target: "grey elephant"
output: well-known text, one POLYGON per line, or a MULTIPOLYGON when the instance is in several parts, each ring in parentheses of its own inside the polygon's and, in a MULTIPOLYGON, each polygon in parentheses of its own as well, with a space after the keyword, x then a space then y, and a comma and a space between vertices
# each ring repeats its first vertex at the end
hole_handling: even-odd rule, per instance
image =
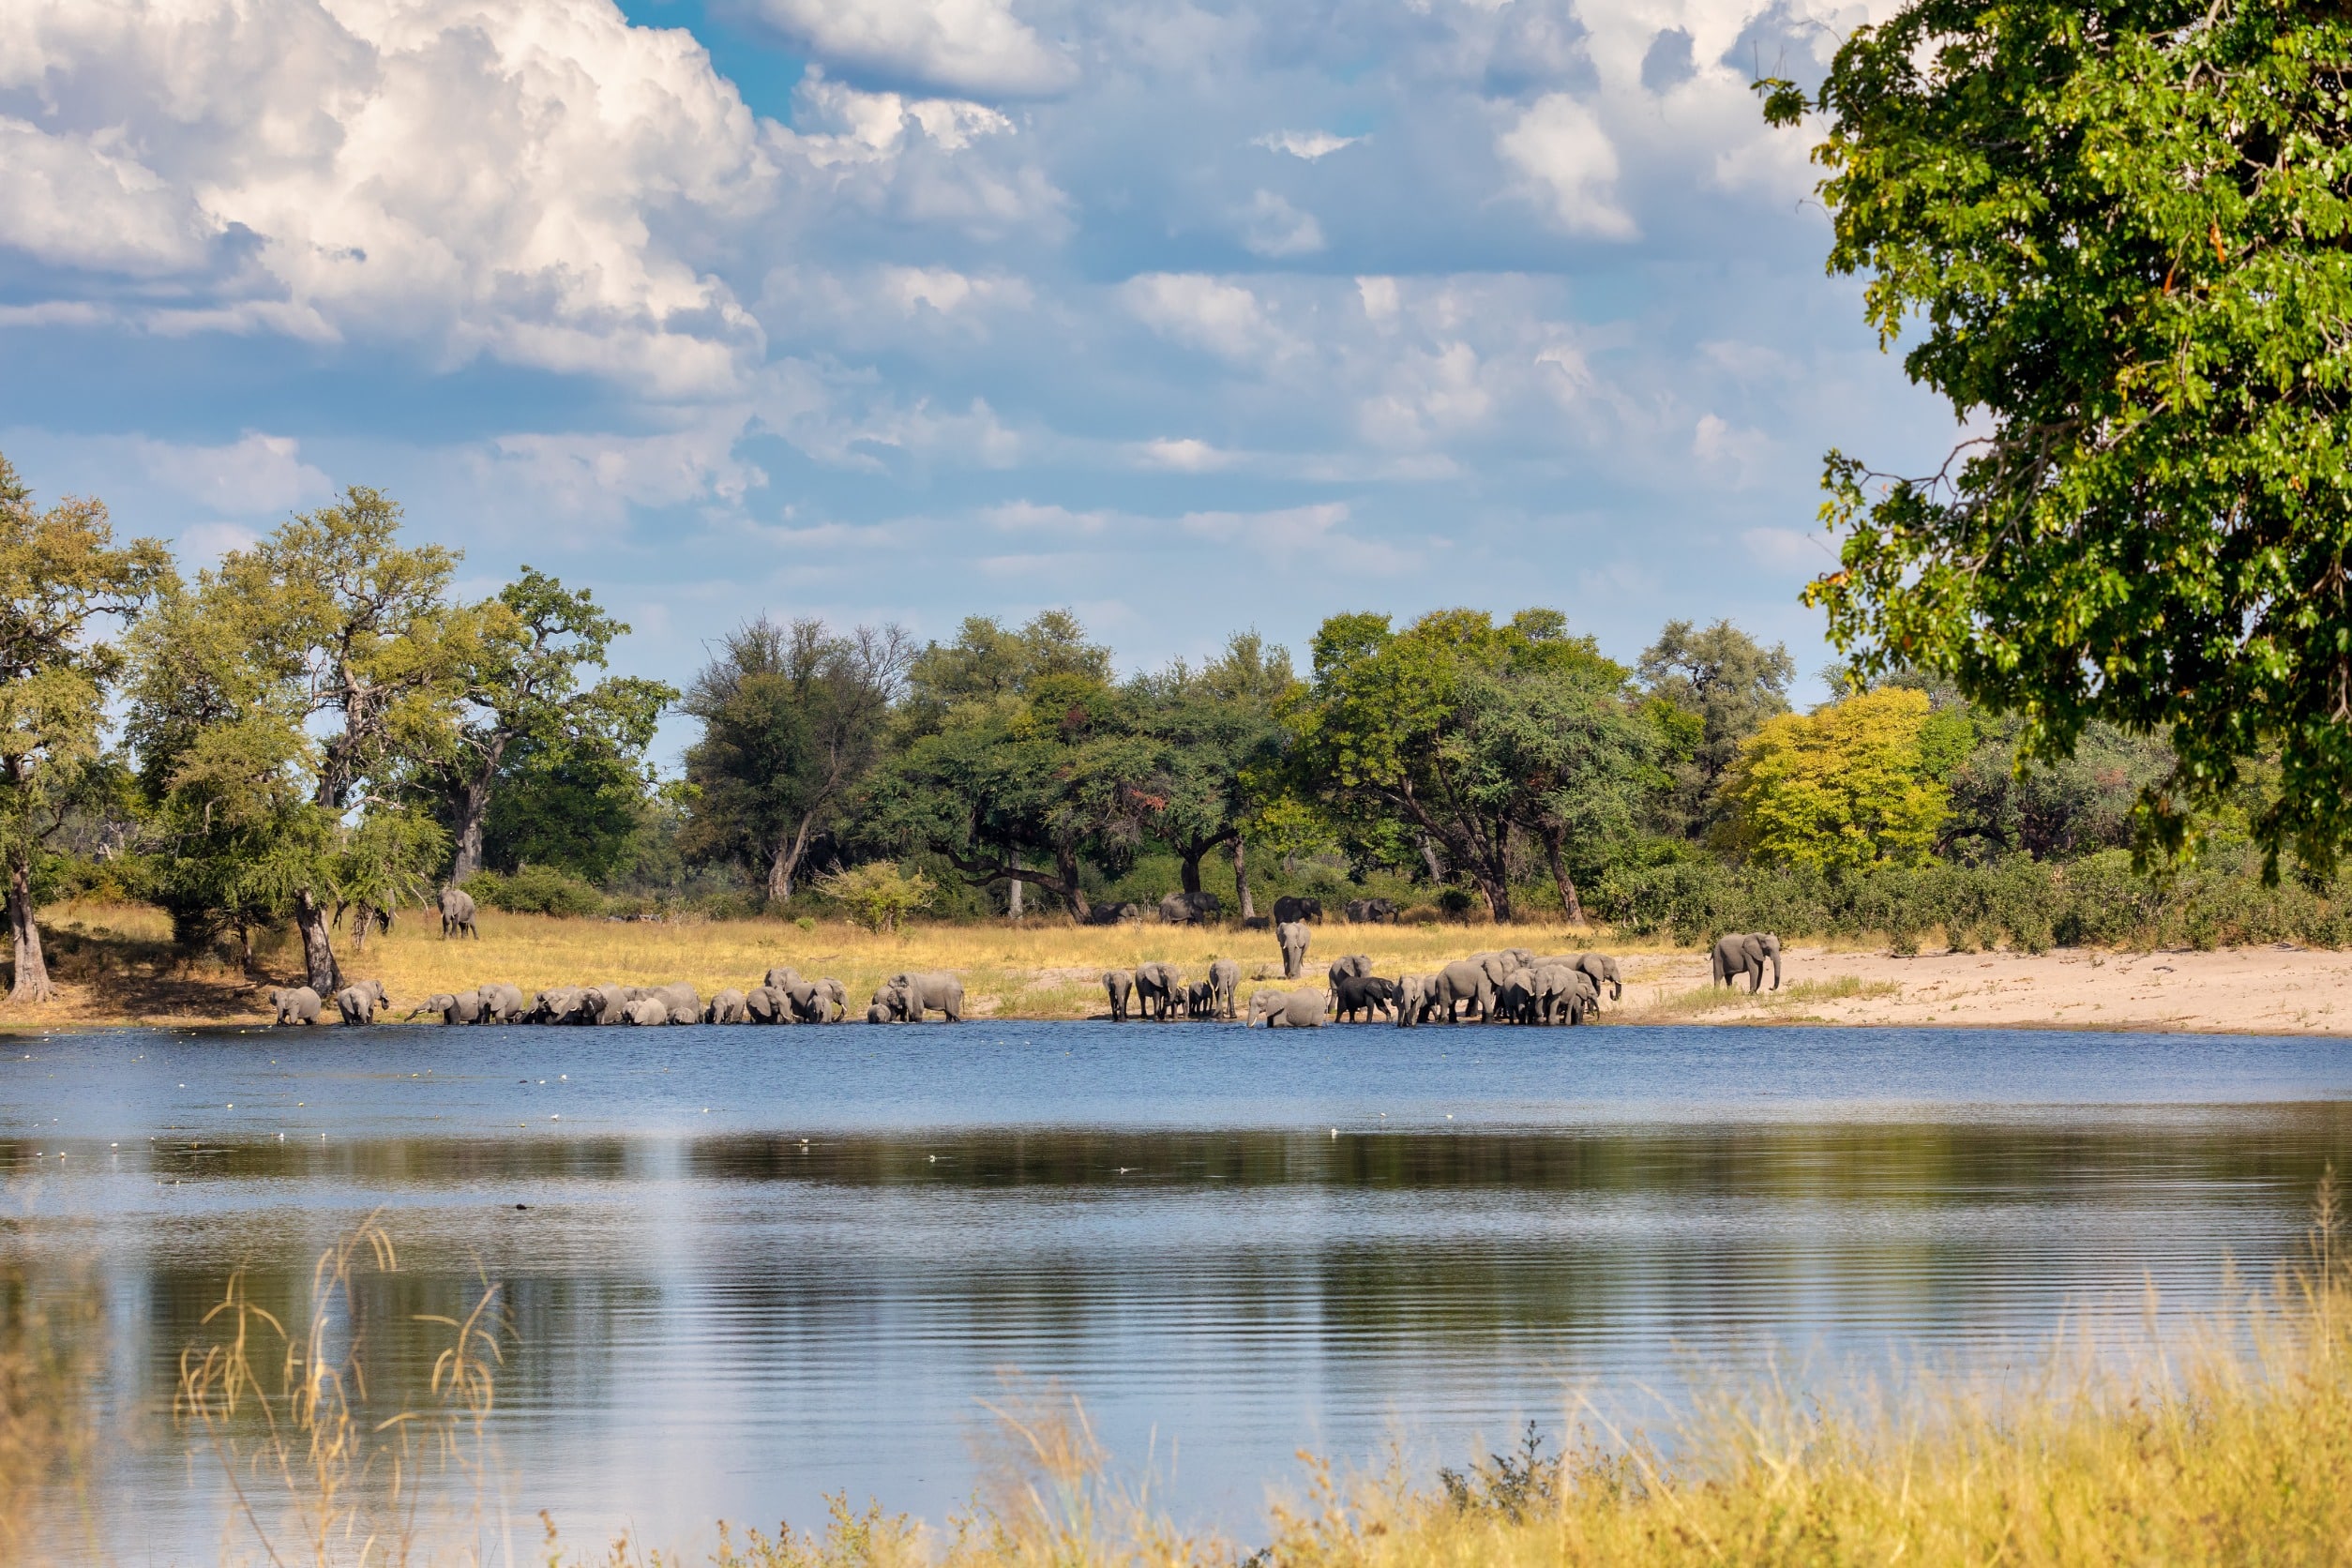
POLYGON ((1215 1005, 1214 989, 1209 982, 1203 981, 1186 986, 1184 992, 1184 1011, 1187 1018, 1200 1019, 1213 1017, 1215 1005))
POLYGON ((729 988, 716 993, 703 1011, 702 1021, 709 1025, 749 1023, 746 992, 729 988))
POLYGON ((1181 998, 1182 975, 1173 966, 1158 961, 1150 961, 1137 966, 1135 976, 1137 1011, 1143 1017, 1158 1021, 1166 1021, 1170 1009, 1181 998))
POLYGON ((1433 975, 1409 975, 1401 976, 1397 983, 1396 1021, 1398 1027, 1415 1027, 1425 1021, 1432 1003, 1432 994, 1437 977, 1433 975))
POLYGON ((1351 973, 1341 977, 1332 987, 1334 1010, 1339 1021, 1352 1021, 1360 1012, 1368 1023, 1375 1016, 1386 1016, 1397 999, 1397 988, 1394 983, 1377 976, 1351 973))
POLYGON ((1213 994, 1213 1015, 1229 1019, 1235 1018, 1238 989, 1242 975, 1239 964, 1229 959, 1220 958, 1212 962, 1209 971, 1209 981, 1213 994))
POLYGON ((1127 1021, 1130 996, 1135 987, 1135 976, 1132 971, 1113 970, 1105 972, 1101 979, 1108 996, 1111 1022, 1127 1021))
POLYGON ((960 1022, 965 990, 959 978, 947 972, 905 972, 891 977, 884 988, 895 995, 895 1008, 906 1022, 922 1023, 927 1011, 939 1011, 950 1024, 960 1022))
POLYGON ((821 1004, 817 1012, 808 1021, 826 1023, 839 1022, 847 1014, 847 991, 843 982, 836 978, 821 976, 809 983, 819 996, 821 1004))
POLYGON ((643 1027, 667 1026, 672 1021, 671 1009, 656 996, 645 995, 628 1002, 624 1008, 624 1018, 627 1024, 643 1027))
POLYGON ((1715 942, 1711 960, 1713 984, 1736 986, 1738 976, 1749 976, 1751 995, 1761 989, 1766 960, 1771 960, 1773 990, 1781 986, 1781 941, 1776 935, 1765 933, 1726 935, 1715 942))
POLYGON ((1577 957, 1575 967, 1591 978, 1596 988, 1606 985, 1610 1001, 1620 1001, 1622 996, 1621 970, 1618 960, 1611 957, 1587 952, 1577 957))
POLYGON ((1278 928, 1282 924, 1302 923, 1310 920, 1321 920, 1324 915, 1323 906, 1319 898, 1285 895, 1276 898, 1274 910, 1274 918, 1278 928))
POLYGON ((428 998, 407 1016, 411 1020, 429 1013, 438 1015, 444 1025, 469 1025, 477 1023, 481 1020, 482 1008, 478 991, 468 991, 461 993, 437 993, 428 998))
POLYGON ((1373 964, 1368 956, 1358 954, 1346 956, 1335 960, 1328 967, 1327 974, 1329 986, 1335 990, 1344 979, 1367 977, 1372 973, 1373 964))
POLYGON ((270 1003, 276 1014, 276 1022, 281 1025, 298 1023, 310 1026, 318 1021, 323 1006, 322 1000, 316 990, 307 986, 272 990, 268 993, 270 1003))
POLYGON ((587 988, 583 1009, 589 1021, 600 1026, 618 1026, 626 1023, 625 1009, 627 1002, 632 999, 631 988, 609 984, 587 988))
POLYGON ((779 990, 800 980, 797 970, 788 965, 770 967, 763 977, 761 985, 779 990))
POLYGON ((473 897, 453 884, 441 889, 438 899, 444 940, 460 934, 473 936, 478 941, 478 931, 475 927, 476 906, 473 897))
POLYGON ((780 990, 763 984, 746 992, 746 1011, 748 1021, 761 1025, 775 1025, 792 1022, 790 1003, 780 990))
POLYGON ((1495 1003, 1496 981, 1485 964, 1472 960, 1457 960, 1443 966, 1427 994, 1432 1008, 1442 1007, 1448 1024, 1458 1022, 1457 1009, 1464 1002, 1471 1004, 1481 1021, 1490 1017, 1495 1003))
POLYGON ((1349 900, 1344 907, 1345 917, 1351 923, 1395 924, 1401 912, 1399 906, 1392 900, 1380 897, 1349 900))
POLYGON ((899 1021, 896 1011, 883 1002, 877 1000, 869 1005, 865 1020, 869 1024, 882 1024, 899 1021))
POLYGON ((538 992, 526 1020, 550 1025, 568 1025, 591 1022, 587 1010, 589 993, 582 988, 560 987, 538 992))
POLYGON ((702 1020, 703 1007, 700 993, 691 986, 681 982, 647 989, 645 996, 661 1002, 668 1007, 671 1025, 698 1024, 702 1020))
POLYGON ((1086 924, 1107 926, 1142 922, 1146 912, 1143 905, 1134 902, 1108 902, 1093 905, 1090 909, 1086 924))
POLYGON ((519 988, 508 983, 493 982, 477 986, 476 992, 483 1002, 483 1021, 487 1023, 510 1023, 521 1020, 528 1011, 525 998, 519 988))
POLYGON ((354 983, 335 993, 334 1001, 344 1026, 372 1025, 376 1011, 389 1009, 390 1002, 380 981, 369 980, 354 983))
POLYGON ((1250 998, 1249 1023, 1254 1024, 1263 1018, 1266 1027, 1320 1028, 1326 1020, 1326 999, 1324 993, 1314 989, 1287 992, 1259 991, 1250 998))
POLYGON ((1302 921, 1289 921, 1276 924, 1275 932, 1283 957, 1284 979, 1297 979, 1303 973, 1304 958, 1309 943, 1309 927, 1302 921))
POLYGON ((786 986, 772 988, 781 1003, 782 1016, 776 1021, 792 1024, 822 1024, 832 1021, 836 1016, 826 991, 816 982, 797 980, 786 986))
POLYGON ((1222 900, 1217 895, 1203 891, 1178 891, 1168 894, 1158 903, 1158 913, 1163 923, 1198 925, 1222 912, 1222 900))

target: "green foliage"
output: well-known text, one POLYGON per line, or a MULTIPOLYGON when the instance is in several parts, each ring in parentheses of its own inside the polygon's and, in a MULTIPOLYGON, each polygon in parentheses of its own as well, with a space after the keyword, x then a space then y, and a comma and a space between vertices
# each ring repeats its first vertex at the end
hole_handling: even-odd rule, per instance
MULTIPOLYGON (((2021 716, 2020 748, 2037 761, 2063 759, 2097 719, 2170 737, 2179 767, 2144 795, 2144 822, 2157 845, 2178 850, 2256 760, 2276 755, 2279 785, 2254 821, 2269 876, 2285 851, 2324 871, 2352 825, 2352 360, 2342 352, 2343 323, 2352 315, 2352 160, 2343 62, 2352 51, 2352 21, 2337 7, 2186 0, 2125 8, 1914 0, 1888 21, 1849 34, 1817 96, 1833 271, 1867 277, 1866 313, 1886 342, 1911 333, 1906 371, 1946 399, 1975 432, 1935 475, 1889 478, 1832 452, 1825 520, 1847 532, 1841 566, 1807 593, 1865 671, 1909 663, 1951 675, 1971 701, 2021 716)), ((1804 98, 1787 83, 1763 83, 1769 117, 1796 124, 1804 98)))
POLYGON ((509 873, 484 870, 467 881, 466 890, 486 906, 509 912, 576 917, 596 916, 607 912, 608 898, 591 883, 553 867, 523 866, 509 873))
POLYGON ((1796 671, 1784 644, 1766 649, 1726 619, 1699 631, 1688 620, 1669 621, 1636 667, 1642 686, 1651 696, 1651 716, 1661 728, 1672 786, 1658 807, 1668 830, 1696 836, 1712 824, 1717 787, 1742 742, 1769 719, 1788 711, 1787 694, 1796 671))
POLYGON ((1769 721, 1741 746, 1722 789, 1729 812, 1729 841, 1746 855, 1764 864, 1838 869, 1883 864, 1914 865, 1927 858, 1948 809, 1948 792, 1934 772, 1935 761, 1964 756, 1968 737, 1936 722, 1924 693, 1889 686, 1835 703, 1806 716, 1786 715, 1769 721))
POLYGON ((936 890, 930 880, 919 871, 908 874, 893 864, 880 861, 822 876, 815 881, 820 893, 840 904, 852 921, 879 932, 894 932, 907 917, 931 906, 936 890))

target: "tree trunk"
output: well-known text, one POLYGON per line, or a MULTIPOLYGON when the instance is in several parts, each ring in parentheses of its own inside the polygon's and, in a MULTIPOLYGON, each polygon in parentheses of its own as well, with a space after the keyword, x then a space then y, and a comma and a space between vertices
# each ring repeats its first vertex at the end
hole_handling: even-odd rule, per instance
MULTIPOLYGON (((1007 912, 1009 917, 1017 920, 1023 917, 1024 908, 1025 882, 1020 877, 1009 878, 1007 912)), ((1015 852, 1008 857, 1010 867, 1016 870, 1022 869, 1018 853, 1015 852)))
POLYGON ((324 1000, 342 988, 339 968, 332 951, 329 912, 305 888, 295 894, 295 921, 302 942, 308 985, 324 1000))
POLYGON ((53 998, 54 990, 47 970, 30 883, 29 866, 20 862, 11 866, 7 900, 14 949, 14 980, 8 998, 12 1003, 45 1002, 53 998))
POLYGON ((1449 879, 1433 842, 1425 835, 1419 837, 1419 847, 1434 885, 1441 889, 1449 879))
POLYGON ((1582 926, 1588 924, 1575 883, 1565 869, 1558 834, 1545 834, 1541 836, 1546 853, 1550 869, 1560 895, 1565 918, 1572 925, 1582 926))
POLYGON ((813 812, 803 816, 791 838, 779 844, 769 871, 767 896, 770 902, 789 900, 793 895, 795 874, 805 855, 815 820, 813 812))
POLYGON ((1075 916, 1081 924, 1091 917, 1091 906, 1080 885, 1075 853, 1063 852, 1056 855, 1057 869, 1061 877, 1063 893, 1070 904, 1075 916))
POLYGON ((1254 919, 1256 914, 1246 872, 1245 852, 1244 840, 1238 834, 1232 841, 1231 847, 1240 914, 1244 920, 1254 919))
POLYGON ((1190 848, 1189 852, 1180 852, 1180 878, 1183 890, 1188 894, 1201 893, 1200 861, 1210 846, 1195 845, 1190 848))
POLYGON ((458 801, 454 857, 450 879, 451 885, 460 883, 482 868, 484 854, 484 833, 490 796, 488 773, 484 776, 464 786, 458 801))

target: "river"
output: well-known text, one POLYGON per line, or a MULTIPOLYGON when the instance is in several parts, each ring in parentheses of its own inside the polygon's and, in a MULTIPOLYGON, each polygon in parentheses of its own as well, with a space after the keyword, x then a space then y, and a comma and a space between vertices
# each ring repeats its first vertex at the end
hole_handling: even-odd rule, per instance
POLYGON ((1119 1470, 1184 1524, 1262 1537, 1270 1485, 1297 1489, 1301 1447, 1361 1467, 1396 1452, 1421 1479, 1536 1420, 1556 1438, 1578 1398, 1619 1420, 1666 1422, 1691 1376, 2028 1363, 2070 1315, 2137 1328, 2148 1283, 2164 1319, 2210 1304, 2227 1261, 2258 1277, 2299 1243, 2325 1165, 2352 1165, 2352 1048, 2340 1039, 1797 1028, 1248 1032, 1231 1026, 985 1023, 883 1029, 119 1031, 15 1038, 0 1063, 0 1163, 19 1223, 5 1237, 38 1287, 97 1292, 104 1303, 108 1416, 108 1527, 127 1561, 201 1554, 221 1526, 219 1481, 169 1421, 176 1357, 239 1267, 255 1299, 296 1308, 319 1249, 375 1210, 400 1247, 398 1274, 369 1280, 379 1384, 414 1384, 437 1343, 416 1313, 456 1314, 493 1287, 507 1350, 490 1428, 511 1515, 549 1509, 578 1545, 628 1527, 652 1543, 707 1546, 712 1521, 821 1523, 828 1491, 942 1518, 972 1496, 1007 1390, 1077 1395, 1119 1470))

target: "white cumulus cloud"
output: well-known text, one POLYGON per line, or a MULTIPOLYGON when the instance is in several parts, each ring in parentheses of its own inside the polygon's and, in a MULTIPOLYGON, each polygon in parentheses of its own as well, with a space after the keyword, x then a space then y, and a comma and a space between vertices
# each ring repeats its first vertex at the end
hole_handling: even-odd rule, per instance
POLYGON ((1031 95, 1057 92, 1074 83, 1077 71, 1067 58, 1043 42, 1002 0, 757 0, 758 13, 802 42, 821 59, 971 93, 1031 95))
POLYGON ((1130 311, 1162 336, 1235 360, 1254 359, 1278 344, 1278 335, 1267 320, 1256 294, 1248 289, 1203 274, 1160 274, 1138 275, 1123 286, 1122 292, 1130 311))
POLYGON ((1255 138, 1254 144, 1311 162, 1363 141, 1363 137, 1343 137, 1320 130, 1283 130, 1255 138))
POLYGON ((1549 207, 1560 225, 1570 232, 1607 239, 1630 239, 1636 234, 1633 219, 1617 204, 1616 187, 1619 166, 1617 151, 1593 111, 1568 94, 1558 92, 1536 100, 1497 142, 1498 153, 1525 178, 1530 194, 1549 207))
POLYGON ((301 460, 296 440, 251 431, 226 445, 192 445, 141 440, 134 444, 135 459, 151 482, 219 513, 232 517, 280 512, 326 500, 334 490, 326 474, 301 460))

